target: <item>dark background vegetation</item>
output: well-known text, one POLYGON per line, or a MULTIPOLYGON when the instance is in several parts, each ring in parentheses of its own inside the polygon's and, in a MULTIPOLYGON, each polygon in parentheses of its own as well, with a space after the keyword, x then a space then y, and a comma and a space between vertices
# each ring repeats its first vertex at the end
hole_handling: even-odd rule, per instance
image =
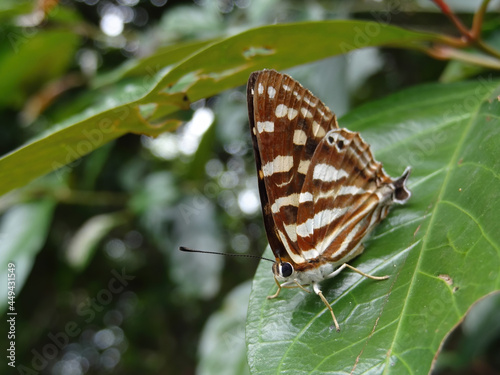
MULTIPOLYGON (((7 230, 19 229, 28 221, 39 220, 40 238, 25 238, 39 244, 26 258, 27 269, 16 269, 23 291, 17 290, 17 363, 33 369, 33 360, 52 342, 49 336, 64 332, 69 321, 81 331, 48 362, 38 362, 42 374, 176 374, 213 373, 202 355, 208 351, 199 344, 208 320, 223 304, 226 294, 252 277, 258 262, 244 258, 179 254, 178 245, 232 253, 261 254, 267 245, 258 204, 254 164, 246 117, 246 101, 242 87, 196 103, 180 117, 194 125, 186 125, 156 140, 129 133, 72 164, 70 168, 36 181, 23 189, 23 200, 56 200, 37 217, 19 217, 12 228, 3 226, 0 241, 10 239, 7 230), (114 271, 133 277, 119 293, 105 293, 114 271), (206 130, 197 134, 193 113, 209 116, 206 130), (83 260, 73 263, 68 260, 71 248, 83 255, 83 260), (92 243, 85 242, 86 231, 103 233, 92 243)), ((430 1, 327 1, 221 0, 217 1, 62 0, 48 20, 36 27, 39 31, 71 27, 77 39, 71 48, 51 49, 50 64, 40 64, 38 70, 60 65, 52 77, 32 81, 19 79, 18 85, 1 89, 0 114, 0 151, 4 155, 51 127, 54 123, 85 109, 87 89, 131 58, 145 56, 165 45, 229 35, 259 25, 306 20, 345 18, 383 20, 395 25, 456 35, 456 30, 430 1), (123 31, 113 36, 105 34, 102 22, 112 14, 123 21, 123 31), (53 100, 48 92, 55 81, 62 85, 61 93, 53 100), (27 105, 37 100, 47 103, 40 112, 27 105)), ((347 64, 342 56, 291 70, 292 74, 320 97, 340 116, 356 106, 416 84, 441 80, 450 72, 450 64, 412 51, 387 48, 369 51, 347 64)), ((448 340, 436 372, 441 374, 500 373, 499 299, 487 299, 472 320, 480 323, 458 327, 448 340)), ((16 50, 8 32, 21 29, 19 15, 30 12, 33 3, 5 2, 0 31, 0 63, 16 50)), ((453 5, 465 23, 470 23, 476 2, 463 1, 453 5)), ((36 72, 40 50, 34 59, 1 74, 22 75, 27 66, 36 72)), ((1 213, 9 212, 9 197, 0 200, 1 213)), ((117 87, 103 87, 103 91, 126 90, 126 81, 117 87)), ((492 30, 498 25, 493 18, 484 25, 492 30)), ((2 346, 7 341, 2 333, 2 346)))

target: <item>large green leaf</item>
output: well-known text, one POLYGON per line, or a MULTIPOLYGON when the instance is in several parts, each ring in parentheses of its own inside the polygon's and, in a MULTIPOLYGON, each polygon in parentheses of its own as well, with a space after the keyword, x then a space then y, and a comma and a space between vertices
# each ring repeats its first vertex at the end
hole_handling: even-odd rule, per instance
MULTIPOLYGON (((190 55, 170 69, 157 70, 163 61, 166 67, 172 63, 167 54, 150 60, 153 64, 149 70, 143 63, 137 72, 152 72, 146 76, 126 85, 120 95, 110 96, 108 100, 100 100, 99 104, 53 127, 51 131, 22 146, 0 159, 0 194, 25 184, 37 177, 67 165, 84 155, 127 132, 141 133, 154 135, 174 128, 180 122, 170 119, 174 112, 189 108, 190 103, 244 83, 252 71, 264 68, 281 69, 344 53, 357 48, 385 45, 410 47, 437 39, 437 35, 410 31, 374 22, 356 21, 326 21, 266 26, 250 30, 211 44, 190 55)), ((191 49, 187 46, 179 56, 191 49)))
POLYGON ((322 284, 325 296, 331 302, 341 327, 340 333, 330 329, 332 323, 329 312, 317 296, 297 289, 284 290, 276 300, 266 300, 266 296, 274 293, 276 288, 268 262, 261 262, 254 281, 247 322, 247 339, 249 362, 252 373, 265 374, 291 373, 296 374, 333 374, 358 373, 427 374, 445 337, 463 318, 472 304, 482 297, 500 288, 500 232, 497 225, 500 220, 500 87, 498 81, 481 80, 449 85, 434 84, 410 89, 354 111, 340 121, 341 126, 360 132, 391 175, 399 175, 408 164, 414 168, 408 185, 414 194, 406 205, 394 208, 366 245, 365 253, 353 261, 353 265, 370 274, 391 276, 387 281, 372 281, 348 270, 322 284))

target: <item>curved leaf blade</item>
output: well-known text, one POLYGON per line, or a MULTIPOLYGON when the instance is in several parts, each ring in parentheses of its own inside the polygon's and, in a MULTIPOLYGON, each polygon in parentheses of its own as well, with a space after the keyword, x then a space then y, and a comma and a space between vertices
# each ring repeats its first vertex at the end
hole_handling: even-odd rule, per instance
MULTIPOLYGON (((144 63, 139 63, 139 72, 151 72, 129 84, 120 96, 111 96, 85 111, 53 127, 51 131, 9 153, 0 159, 0 195, 26 184, 34 178, 66 166, 104 144, 129 132, 154 135, 173 129, 179 125, 179 121, 170 118, 174 112, 189 108, 190 103, 244 83, 252 71, 268 67, 281 69, 344 53, 357 48, 385 45, 405 47, 436 40, 437 35, 406 30, 394 26, 365 21, 321 21, 266 26, 249 30, 206 46, 202 43, 199 51, 190 55, 172 68, 158 71, 158 66, 168 66, 172 64, 169 55, 162 53, 144 63), (17 167, 23 165, 22 170, 17 167)), ((122 77, 121 69, 115 77, 122 77)), ((182 49, 181 57, 188 50, 182 49)))
POLYGON ((426 42, 438 41, 440 36, 430 33, 416 32, 385 24, 369 21, 336 20, 328 21, 305 22, 264 26, 246 31, 213 44, 191 56, 168 72, 153 90, 143 98, 142 102, 160 102, 169 98, 177 98, 181 95, 187 95, 190 101, 195 101, 246 82, 250 73, 256 70, 271 68, 279 70, 341 54, 363 47, 387 45, 409 48, 416 47, 426 42))
POLYGON ((275 374, 287 371, 296 374, 343 374, 348 373, 427 374, 444 339, 450 330, 461 321, 472 304, 485 295, 500 289, 500 233, 496 230, 500 209, 500 162, 497 157, 500 146, 500 87, 498 82, 478 81, 449 85, 428 85, 405 91, 354 111, 340 120, 340 125, 360 132, 371 145, 377 158, 392 175, 400 173, 406 165, 412 165, 413 171, 409 185, 414 197, 405 205, 394 209, 368 242, 365 253, 353 261, 353 265, 370 274, 392 276, 388 281, 367 280, 354 273, 344 272, 334 279, 323 282, 323 292, 332 305, 342 329, 340 334, 330 330, 331 320, 329 313, 317 296, 296 290, 285 290, 278 299, 266 301, 265 296, 274 293, 276 288, 268 264, 260 264, 254 281, 247 322, 247 341, 251 373, 275 374))

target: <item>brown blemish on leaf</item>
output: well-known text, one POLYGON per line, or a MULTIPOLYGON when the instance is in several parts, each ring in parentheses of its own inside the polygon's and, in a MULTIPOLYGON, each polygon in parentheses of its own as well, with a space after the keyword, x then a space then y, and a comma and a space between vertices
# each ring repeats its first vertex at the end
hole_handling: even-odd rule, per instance
POLYGON ((453 280, 449 275, 445 274, 440 274, 438 277, 444 281, 450 286, 453 284, 453 280))

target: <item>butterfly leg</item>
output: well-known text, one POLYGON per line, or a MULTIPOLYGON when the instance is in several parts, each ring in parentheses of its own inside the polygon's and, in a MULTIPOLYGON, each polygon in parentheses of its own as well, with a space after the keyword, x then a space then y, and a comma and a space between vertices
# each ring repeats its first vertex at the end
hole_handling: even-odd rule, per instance
POLYGON ((305 288, 296 280, 293 281, 295 282, 297 286, 291 286, 288 288, 292 288, 297 287, 308 293, 312 293, 310 291, 305 288))
POLYGON ((275 276, 274 279, 278 287, 278 288, 277 292, 273 295, 269 296, 267 296, 267 299, 273 299, 277 297, 278 297, 279 294, 282 288, 281 284, 280 284, 276 278, 275 276))
POLYGON ((382 276, 375 276, 367 274, 356 268, 346 263, 339 268, 341 268, 345 266, 356 272, 365 277, 375 280, 384 280, 389 278, 389 276, 388 275, 382 276))
POLYGON ((278 288, 277 292, 273 295, 271 296, 267 296, 267 299, 272 299, 276 298, 279 294, 282 288, 299 288, 307 292, 308 293, 310 293, 310 291, 305 288, 300 284, 299 284, 297 280, 292 281, 297 285, 284 285, 289 283, 290 282, 283 283, 285 284, 280 284, 276 278, 274 278, 278 288))
POLYGON ((356 272, 365 277, 375 280, 384 280, 389 278, 389 276, 388 275, 382 276, 374 276, 367 274, 360 270, 346 263, 344 263, 338 268, 330 274, 325 277, 326 278, 332 278, 340 273, 343 269, 348 268, 356 272))
POLYGON ((335 315, 331 306, 324 296, 317 283, 313 283, 313 289, 315 293, 319 296, 328 309, 329 309, 332 316, 335 327, 337 332, 340 332, 340 327, 336 319, 335 315))

